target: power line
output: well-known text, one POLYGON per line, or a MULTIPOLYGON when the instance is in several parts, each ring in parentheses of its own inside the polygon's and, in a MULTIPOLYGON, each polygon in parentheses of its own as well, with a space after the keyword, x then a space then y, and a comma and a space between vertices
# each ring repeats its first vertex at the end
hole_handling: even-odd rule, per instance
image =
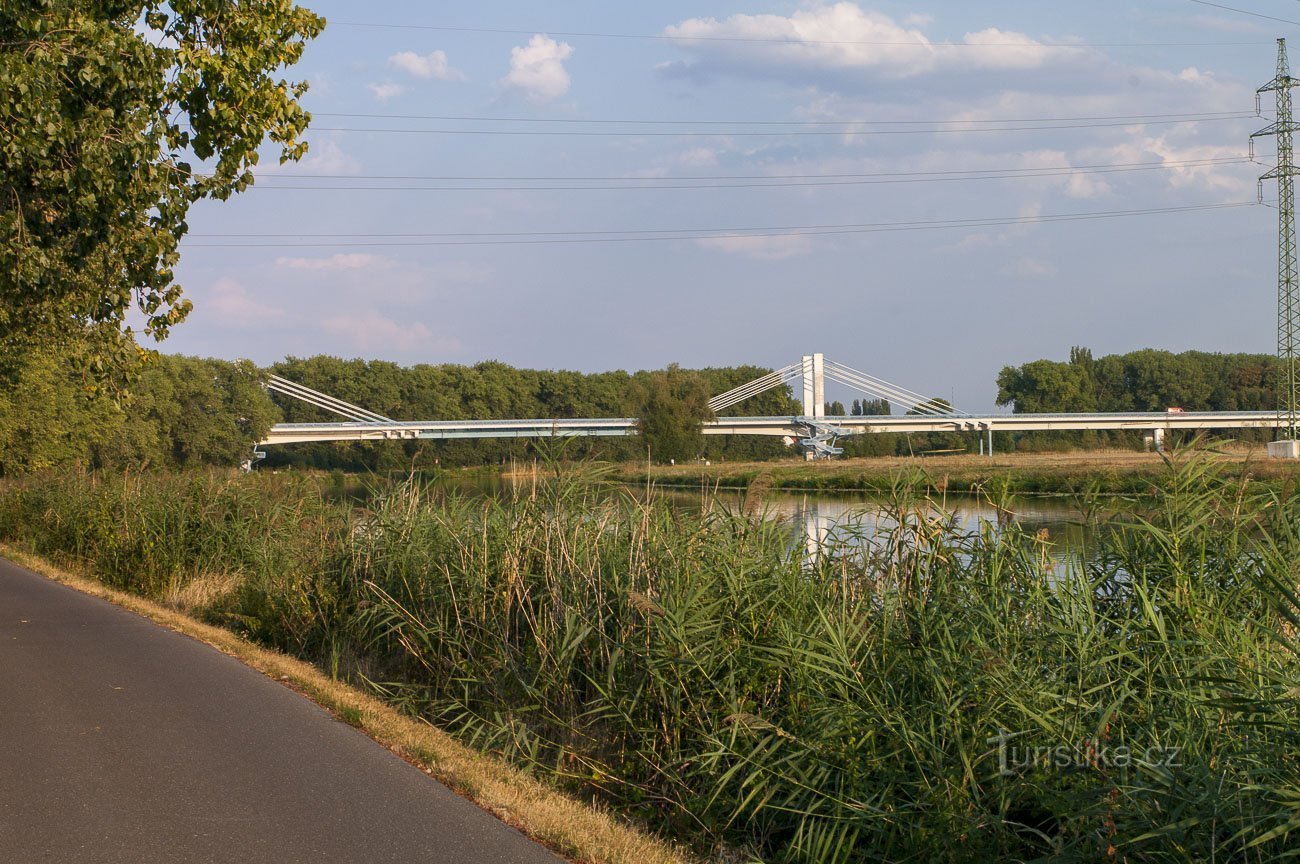
POLYGON ((589 38, 686 42, 752 43, 798 46, 809 45, 882 46, 908 47, 926 50, 1001 47, 1057 49, 1074 50, 1100 48, 1205 47, 1233 47, 1256 46, 1269 43, 1257 41, 1088 43, 1060 42, 945 42, 885 40, 826 40, 724 36, 699 36, 555 30, 548 28, 520 29, 342 21, 330 20, 328 26, 383 29, 419 30, 454 33, 509 35, 547 35, 568 38, 589 38))
MULTIPOLYGON (((693 182, 693 178, 622 178, 622 182, 610 182, 595 185, 375 185, 352 183, 333 185, 313 184, 273 185, 259 183, 249 188, 256 190, 283 191, 386 191, 390 192, 499 191, 666 191, 677 190, 841 187, 871 185, 894 185, 915 183, 965 182, 987 180, 1024 180, 1042 178, 1086 176, 1162 170, 1178 170, 1251 163, 1247 157, 1226 159, 1190 160, 1182 162, 1140 164, 1127 167, 1099 167, 1058 170, 1016 169, 1006 172, 959 172, 941 176, 883 175, 870 179, 827 179, 711 182, 693 182)), ((346 179, 367 180, 383 179, 392 182, 422 179, 414 177, 358 177, 346 179)), ((280 179, 296 179, 290 174, 280 179)))
POLYGON ((562 175, 558 176, 492 175, 369 175, 296 173, 274 173, 258 175, 259 179, 340 179, 409 181, 413 180, 470 182, 475 181, 564 182, 635 181, 643 183, 710 180, 810 180, 852 178, 926 177, 956 175, 972 175, 1046 171, 1073 172, 1088 169, 1116 169, 1133 167, 1152 168, 1168 167, 1173 168, 1217 164, 1232 164, 1251 161, 1246 157, 1220 157, 1192 160, 1172 160, 1156 162, 1102 163, 1098 164, 1043 166, 1028 168, 967 169, 937 171, 801 174, 768 174, 694 175, 682 177, 647 177, 562 175))
MULTIPOLYGON (((1271 16, 1239 8, 1212 2, 1208 0, 1190 0, 1190 2, 1209 7, 1217 8, 1223 10, 1272 21, 1299 26, 1300 26, 1300 21, 1271 16)), ((1251 43, 1254 44, 1264 44, 1262 43, 1251 43)))
POLYGON ((1258 206, 1256 201, 1170 207, 1026 216, 894 222, 724 228, 627 229, 619 230, 508 232, 453 232, 418 234, 353 235, 299 234, 260 234, 204 235, 211 237, 227 236, 232 237, 254 236, 277 239, 271 243, 185 243, 186 248, 370 247, 572 244, 725 239, 748 239, 784 236, 808 236, 968 228, 980 228, 1081 221, 1230 209, 1258 206), (352 241, 344 237, 374 237, 403 238, 400 243, 390 239, 352 241), (293 238, 332 238, 325 242, 284 242, 293 238), (414 238, 440 238, 435 240, 414 238))
POLYGON ((1256 116, 1239 110, 1214 112, 1173 112, 1149 114, 1129 114, 1094 116, 1031 118, 1012 118, 905 120, 694 120, 610 118, 596 119, 524 117, 501 117, 461 115, 401 114, 375 113, 310 112, 313 117, 330 117, 370 119, 511 123, 654 125, 763 126, 843 126, 973 124, 1167 120, 1179 122, 1220 119, 1233 119, 1256 116))
MULTIPOLYGON (((526 136, 589 137, 815 137, 853 135, 858 136, 1024 132, 1116 127, 1135 125, 1134 121, 1121 121, 998 127, 901 129, 766 131, 738 131, 721 130, 705 132, 687 131, 643 131, 496 129, 429 129, 358 127, 312 127, 312 131, 346 133, 526 136)), ((1198 123, 1255 118, 1256 114, 1243 112, 1237 114, 1204 118, 1196 120, 1156 120, 1142 121, 1141 125, 1164 125, 1184 123, 1198 123)))

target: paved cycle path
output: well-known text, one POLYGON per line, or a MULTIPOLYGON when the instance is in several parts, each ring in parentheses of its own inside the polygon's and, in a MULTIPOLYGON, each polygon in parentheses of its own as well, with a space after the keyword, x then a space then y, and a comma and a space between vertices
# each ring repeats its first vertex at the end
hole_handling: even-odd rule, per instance
POLYGON ((313 703, 215 649, 0 559, 0 862, 116 862, 138 864, 343 862, 508 862, 559 864, 561 859, 452 792, 313 703))

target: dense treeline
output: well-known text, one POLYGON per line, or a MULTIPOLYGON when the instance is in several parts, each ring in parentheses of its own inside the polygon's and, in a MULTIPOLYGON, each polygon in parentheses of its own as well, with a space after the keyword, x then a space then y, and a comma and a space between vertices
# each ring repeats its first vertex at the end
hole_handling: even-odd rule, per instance
MULTIPOLYGON (((260 385, 266 372, 249 363, 161 354, 150 361, 121 402, 90 396, 85 377, 77 372, 64 351, 30 351, 0 367, 0 475, 71 465, 107 469, 236 465, 250 457, 254 445, 276 421, 307 422, 339 420, 300 401, 270 396, 260 385)), ((638 400, 655 391, 658 373, 543 371, 512 368, 504 364, 398 366, 394 363, 319 357, 287 359, 268 370, 395 419, 548 418, 638 416, 638 400)), ((457 465, 491 464, 532 457, 529 440, 479 440, 309 444, 269 449, 267 464, 378 471, 457 465)), ((732 436, 704 438, 701 456, 712 459, 762 459, 790 452, 780 440, 732 436)), ((701 393, 718 394, 769 372, 757 366, 671 371, 701 393)), ((571 439, 565 451, 574 458, 646 459, 645 438, 571 439)), ((758 414, 790 414, 799 412, 787 389, 765 393, 733 409, 758 414)))
POLYGON ((1148 349, 1094 359, 1089 349, 1073 347, 1068 362, 1037 360, 1018 367, 1005 367, 998 376, 997 405, 1013 405, 1016 413, 1162 411, 1170 407, 1207 411, 1272 410, 1277 406, 1273 379, 1277 359, 1269 355, 1245 354, 1222 354, 1193 351, 1178 353, 1148 349))
MULTIPOLYGON (((998 375, 997 405, 1011 405, 1016 413, 1165 411, 1172 406, 1190 411, 1273 410, 1276 406, 1275 374, 1276 359, 1268 354, 1223 354, 1195 351, 1179 353, 1150 349, 1094 358, 1088 348, 1074 347, 1067 361, 1036 360, 1017 367, 1005 366, 998 375)), ((1042 447, 1051 440, 1068 443, 1140 443, 1133 433, 1049 433, 1027 433, 1016 437, 1022 450, 1042 447)), ((1268 436, 1267 430, 1233 430, 1232 434, 1242 436, 1268 436)))
MULTIPOLYGON (((636 417, 639 402, 656 389, 655 373, 615 371, 595 373, 520 369, 492 361, 466 366, 447 364, 404 367, 385 361, 344 360, 326 356, 287 359, 269 371, 396 419, 443 420, 515 418, 636 417)), ((530 441, 505 439, 461 440, 299 445, 270 451, 266 464, 379 471, 447 465, 494 464, 533 457, 530 441)), ((762 459, 791 453, 780 440, 743 436, 706 436, 701 455, 709 459, 762 459)), ((570 439, 566 452, 573 458, 646 459, 645 441, 637 437, 570 439)), ((755 365, 675 371, 701 380, 709 395, 724 392, 772 371, 755 365)), ((778 388, 739 404, 728 411, 751 416, 796 414, 800 409, 787 388, 778 388)), ((309 422, 335 419, 304 403, 277 398, 286 422, 309 422)))
MULTIPOLYGON (((0 365, 0 475, 74 464, 92 468, 184 467, 239 464, 273 423, 336 420, 304 402, 271 396, 259 385, 265 372, 249 362, 162 355, 149 362, 123 402, 87 397, 86 382, 61 351, 31 350, 0 365)), ((701 398, 734 388, 770 371, 754 366, 659 371, 586 373, 521 369, 491 361, 469 366, 446 364, 403 367, 395 363, 318 357, 285 359, 268 370, 395 419, 545 418, 643 416, 649 406, 678 401, 687 413, 645 436, 569 440, 565 452, 574 459, 645 460, 647 443, 657 436, 654 459, 758 460, 794 455, 779 439, 747 436, 699 437, 686 428, 702 410, 701 398)), ((1269 410, 1275 407, 1274 357, 1261 355, 1144 350, 1094 359, 1088 349, 1074 348, 1067 362, 1039 360, 1000 371, 997 401, 1020 412, 1207 410, 1269 410)), ((535 455, 532 442, 525 440, 472 440, 305 444, 269 449, 267 464, 378 472, 527 460, 535 455)), ((848 456, 904 455, 978 448, 971 434, 937 433, 925 435, 878 434, 842 440, 848 456)), ((1140 433, 1038 433, 998 436, 998 450, 1103 445, 1141 446, 1140 433)), ((777 388, 736 405, 726 413, 789 416, 801 411, 788 388, 777 388)), ((889 404, 863 399, 846 411, 841 403, 828 403, 828 414, 887 414, 889 404)))
POLYGON ((246 360, 238 362, 162 355, 146 365, 128 398, 118 402, 88 393, 88 381, 74 370, 65 352, 54 350, 34 350, 0 365, 0 474, 9 475, 68 465, 97 468, 191 467, 201 465, 233 465, 250 456, 252 446, 280 416, 260 384, 262 372, 246 360))

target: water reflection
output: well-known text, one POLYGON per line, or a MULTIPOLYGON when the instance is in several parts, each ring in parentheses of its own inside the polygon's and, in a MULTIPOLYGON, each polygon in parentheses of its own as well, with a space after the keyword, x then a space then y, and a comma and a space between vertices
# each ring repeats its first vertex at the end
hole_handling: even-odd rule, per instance
MULTIPOLYGON (((867 544, 897 524, 887 513, 882 499, 865 494, 839 493, 772 493, 764 496, 762 513, 769 518, 782 520, 791 527, 791 543, 803 545, 809 558, 815 557, 829 545, 867 544)), ((959 534, 977 534, 986 523, 1002 530, 1011 523, 1027 534, 1036 535, 1049 543, 1050 556, 1061 564, 1082 554, 1089 538, 1080 511, 1063 499, 1014 497, 1008 511, 1000 511, 984 499, 973 496, 949 495, 931 502, 930 518, 950 517, 953 531, 959 534)), ((659 491, 685 508, 698 508, 701 504, 700 493, 659 491)), ((718 493, 724 504, 738 508, 743 506, 743 496, 718 493)))
MULTIPOLYGON (((829 544, 867 543, 896 524, 886 515, 881 498, 864 493, 791 493, 772 491, 764 495, 761 512, 769 518, 779 519, 791 526, 791 542, 803 545, 809 557, 814 557, 829 544)), ((1011 501, 1009 511, 999 511, 985 499, 974 496, 948 495, 930 501, 934 516, 949 514, 956 533, 977 534, 985 523, 1001 527, 1013 523, 1026 533, 1039 535, 1050 543, 1050 555, 1059 563, 1080 556, 1090 538, 1079 510, 1066 500, 1054 498, 1015 497, 1011 501)), ((723 504, 738 510, 746 506, 744 493, 724 490, 690 491, 659 487, 653 493, 687 510, 698 510, 708 498, 720 499, 723 504)), ((462 478, 452 484, 464 493, 495 495, 535 491, 537 478, 518 480, 501 475, 479 476, 472 479, 462 478)), ((611 487, 640 497, 644 487, 611 487)))

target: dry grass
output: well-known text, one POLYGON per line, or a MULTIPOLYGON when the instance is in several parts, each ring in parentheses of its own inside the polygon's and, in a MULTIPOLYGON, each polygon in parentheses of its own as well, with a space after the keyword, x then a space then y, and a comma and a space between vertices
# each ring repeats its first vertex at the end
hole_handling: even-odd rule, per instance
POLYGON ((185 614, 192 615, 215 607, 235 592, 242 582, 242 578, 237 574, 226 572, 204 573, 189 580, 178 580, 171 585, 164 599, 164 605, 185 614))
MULTIPOLYGON (((1010 491, 1037 492, 1064 492, 1092 480, 1100 480, 1102 491, 1126 491, 1137 479, 1162 475, 1166 465, 1160 453, 1116 449, 1051 453, 998 453, 991 457, 969 454, 918 456, 865 457, 808 462, 798 458, 761 462, 733 462, 652 467, 652 478, 671 485, 700 482, 713 486, 744 488, 757 477, 767 477, 774 488, 794 490, 877 490, 901 472, 919 470, 957 491, 967 491, 993 477, 1007 477, 1010 491)), ((1256 479, 1274 481, 1300 480, 1300 463, 1268 459, 1263 444, 1232 443, 1211 445, 1218 462, 1240 469, 1256 479)), ((628 463, 620 467, 624 481, 642 483, 645 479, 645 464, 628 463)))
POLYGON ((194 591, 183 589, 168 599, 175 609, 108 587, 98 581, 56 567, 42 559, 5 544, 0 544, 0 555, 57 582, 105 600, 211 646, 301 693, 404 759, 503 820, 571 860, 593 864, 687 864, 696 860, 679 848, 622 823, 605 812, 560 793, 517 770, 466 747, 430 725, 397 712, 384 703, 330 677, 312 665, 257 646, 224 629, 197 621, 177 609, 198 608, 233 587, 231 577, 219 574, 199 581, 194 591))
MULTIPOLYGON (((779 468, 828 471, 849 470, 888 474, 907 467, 948 470, 1024 469, 1031 470, 1056 469, 1144 469, 1159 470, 1164 463, 1159 453, 1114 449, 1049 453, 995 453, 992 458, 975 454, 863 457, 835 459, 809 463, 801 458, 794 458, 756 462, 721 462, 710 465, 688 464, 673 466, 654 466, 655 476, 686 476, 779 468)), ((1230 462, 1256 461, 1266 465, 1264 446, 1240 445, 1221 451, 1223 460, 1230 462)), ((629 463, 626 468, 630 470, 644 470, 644 463, 629 463)))

